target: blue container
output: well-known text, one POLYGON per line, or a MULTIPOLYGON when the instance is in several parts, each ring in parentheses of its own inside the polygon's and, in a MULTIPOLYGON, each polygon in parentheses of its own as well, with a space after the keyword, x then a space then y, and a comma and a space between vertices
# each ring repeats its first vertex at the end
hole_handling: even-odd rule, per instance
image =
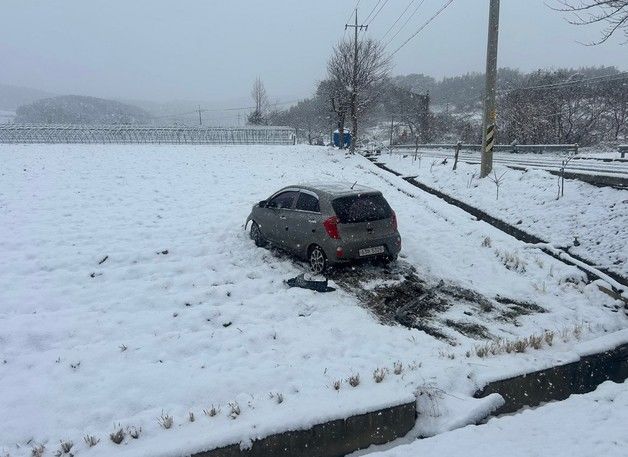
MULTIPOLYGON (((351 143, 352 140, 350 131, 346 129, 343 130, 344 141, 343 148, 347 148, 350 147, 351 143)), ((340 135, 338 129, 336 129, 333 133, 333 143, 335 147, 340 147, 340 135)))

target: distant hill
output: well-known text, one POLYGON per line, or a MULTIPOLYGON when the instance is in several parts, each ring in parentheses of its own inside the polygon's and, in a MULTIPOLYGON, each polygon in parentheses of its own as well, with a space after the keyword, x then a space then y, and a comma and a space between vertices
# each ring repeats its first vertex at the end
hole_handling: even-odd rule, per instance
POLYGON ((151 117, 146 111, 138 107, 110 100, 84 96, 68 95, 42 99, 29 104, 18 107, 16 111, 15 122, 22 123, 82 124, 145 124, 149 122, 151 117))
POLYGON ((55 94, 32 88, 10 85, 0 84, 0 110, 5 111, 14 112, 19 106, 31 103, 39 99, 53 97, 55 94))

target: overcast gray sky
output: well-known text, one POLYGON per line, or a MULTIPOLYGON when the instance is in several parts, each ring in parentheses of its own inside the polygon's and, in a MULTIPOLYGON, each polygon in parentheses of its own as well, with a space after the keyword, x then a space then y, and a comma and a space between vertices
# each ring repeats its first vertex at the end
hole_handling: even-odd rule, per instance
MULTIPOLYGON (((0 82, 33 87, 54 92, 132 99, 221 101, 247 98, 254 77, 261 76, 272 99, 285 101, 310 95, 317 80, 324 78, 326 61, 335 42, 343 37, 344 24, 356 0, 265 0, 62 0, 2 0, 0 19, 0 82)), ((621 36, 602 46, 586 47, 576 42, 596 39, 598 30, 594 27, 585 29, 567 24, 561 14, 550 9, 540 0, 502 0, 499 57, 499 65, 529 70, 544 67, 595 65, 615 65, 625 70, 628 62, 628 45, 620 46, 621 36)), ((395 56, 394 74, 424 73, 438 77, 483 70, 486 41, 488 0, 455 0, 449 8, 395 56)), ((380 13, 370 23, 367 35, 381 37, 411 0, 389 0, 380 13)), ((425 0, 417 14, 389 46, 393 51, 443 4, 443 0, 425 0)), ((360 0, 358 14, 365 18, 377 0, 360 0)))

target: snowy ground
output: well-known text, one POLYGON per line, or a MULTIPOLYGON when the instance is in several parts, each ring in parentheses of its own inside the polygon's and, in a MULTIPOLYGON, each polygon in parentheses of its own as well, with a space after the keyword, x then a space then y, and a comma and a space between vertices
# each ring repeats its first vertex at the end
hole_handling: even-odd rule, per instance
POLYGON ((575 343, 628 327, 627 319, 612 300, 593 285, 584 285, 581 273, 506 235, 375 167, 363 158, 314 147, 200 147, 96 145, 0 145, 0 369, 0 415, 0 455, 31 455, 31 448, 43 443, 51 456, 62 440, 71 440, 81 455, 174 456, 259 436, 406 401, 422 386, 435 386, 459 398, 444 417, 425 426, 435 432, 460 423, 475 403, 468 398, 484 381, 576 359, 575 343), (455 284, 494 297, 537 304, 546 312, 516 313, 504 320, 509 301, 488 311, 454 303, 446 311, 449 322, 484 325, 491 336, 481 337, 452 332, 450 344, 418 330, 383 324, 347 289, 325 294, 285 287, 283 281, 300 273, 302 267, 291 259, 254 246, 241 227, 253 204, 284 185, 312 179, 357 181, 381 189, 397 213, 403 240, 402 263, 412 265, 425 283, 455 284), (479 359, 475 350, 489 339, 518 339, 549 330, 556 333, 552 345, 518 354, 498 354, 479 359), (120 426, 142 428, 138 441, 127 435, 122 445, 113 444, 108 435, 120 426), (173 429, 165 430, 156 421, 162 414, 174 416, 173 429), (375 383, 371 374, 377 367, 390 370, 382 383, 375 383), (90 450, 83 439, 87 433, 97 436, 101 442, 90 450), (361 374, 360 386, 351 388, 345 380, 352 374, 361 374), (221 407, 215 418, 203 415, 212 404, 221 407), (241 414, 232 420, 230 402, 238 402, 241 414), (396 361, 403 363, 401 375, 392 373, 396 361), (335 380, 343 380, 339 392, 332 388, 335 380))
POLYGON ((628 191, 605 187, 598 187, 575 180, 566 180, 564 196, 557 200, 557 177, 541 170, 517 171, 498 164, 494 168, 498 177, 505 173, 499 191, 499 199, 496 198, 496 185, 489 179, 477 179, 478 166, 459 162, 457 171, 452 171, 452 159, 442 166, 441 161, 429 156, 415 162, 412 154, 394 155, 382 154, 378 160, 406 176, 417 176, 417 180, 481 209, 492 215, 512 224, 557 246, 568 247, 569 251, 598 265, 628 277, 628 212, 626 208, 628 201, 628 191), (573 244, 577 237, 579 247, 573 244))
POLYGON ((518 414, 490 419, 487 424, 476 426, 472 425, 407 445, 396 447, 388 451, 372 453, 370 457, 423 457, 459 455, 461 450, 469 457, 501 457, 505 456, 520 457, 538 456, 575 457, 603 456, 608 457, 624 457, 628 449, 628 435, 625 430, 628 419, 628 383, 616 384, 609 381, 600 386, 596 391, 583 395, 574 395, 562 402, 550 403, 538 408, 526 410, 518 414))

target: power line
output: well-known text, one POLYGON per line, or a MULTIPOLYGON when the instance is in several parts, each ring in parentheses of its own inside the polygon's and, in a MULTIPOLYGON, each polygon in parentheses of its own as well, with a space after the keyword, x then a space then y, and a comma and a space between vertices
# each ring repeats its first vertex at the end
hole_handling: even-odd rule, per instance
POLYGON ((400 46, 389 56, 393 56, 418 34, 447 8, 455 0, 447 0, 436 13, 421 26, 419 28, 416 32, 412 35, 400 46))
POLYGON ((513 92, 523 90, 532 90, 548 88, 552 88, 569 87, 569 86, 598 81, 605 82, 619 81, 624 79, 628 79, 628 72, 621 72, 621 73, 605 75, 577 80, 567 80, 555 83, 532 86, 528 86, 510 89, 500 89, 501 92, 513 92))
POLYGON ((365 20, 364 19, 365 24, 367 21, 368 23, 369 17, 370 19, 373 13, 379 5, 380 4, 382 0, 378 0, 377 2, 371 11, 367 16, 365 20))
POLYGON ((367 24, 368 25, 370 25, 375 19, 386 5, 387 4, 389 0, 385 0, 381 7, 379 9, 367 24))
MULTIPOLYGON (((165 115, 155 116, 154 119, 167 118, 174 118, 198 114, 200 112, 217 112, 240 111, 254 109, 257 107, 253 106, 240 107, 222 108, 217 108, 207 109, 198 107, 200 108, 192 111, 176 114, 165 115)), ((301 99, 292 100, 278 103, 273 103, 272 106, 279 106, 291 104, 301 101, 301 99)))
POLYGON ((409 8, 416 0, 410 0, 410 1, 406 7, 393 23, 384 34, 381 38, 383 40, 394 27, 399 21, 407 11, 409 8))
POLYGON ((424 2, 426 0, 421 0, 420 2, 397 31, 388 41, 385 45, 386 48, 399 34, 406 26, 409 22, 416 14, 424 2))

